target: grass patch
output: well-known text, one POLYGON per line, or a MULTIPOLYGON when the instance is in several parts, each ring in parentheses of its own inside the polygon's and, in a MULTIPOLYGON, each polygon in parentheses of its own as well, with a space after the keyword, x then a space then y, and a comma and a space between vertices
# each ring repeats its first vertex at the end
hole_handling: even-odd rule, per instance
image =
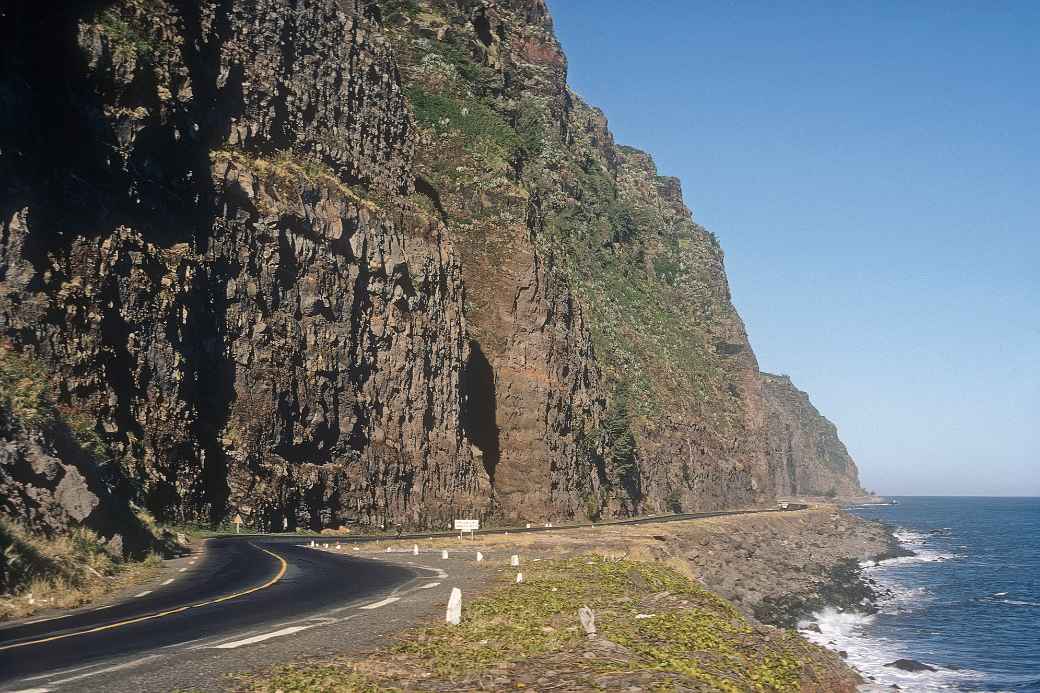
POLYGON ((345 184, 332 168, 319 159, 282 150, 270 157, 256 157, 240 150, 228 149, 220 149, 211 151, 210 158, 212 162, 230 162, 254 172, 259 176, 270 180, 279 194, 298 197, 302 192, 301 182, 312 185, 324 185, 338 192, 351 201, 372 211, 379 207, 375 202, 359 194, 349 186, 345 184))
POLYGON ((85 528, 73 528, 52 538, 29 532, 19 525, 5 518, 0 518, 0 606, 0 621, 27 616, 42 608, 73 608, 90 602, 113 590, 147 578, 157 573, 162 558, 152 552, 142 561, 125 561, 109 553, 97 535, 85 528))
POLYGON ((653 690, 772 691, 827 690, 828 666, 833 667, 833 657, 793 634, 750 624, 729 603, 663 564, 610 559, 589 555, 523 566, 526 580, 523 584, 503 584, 486 595, 463 605, 463 622, 458 626, 439 625, 412 631, 386 651, 361 659, 316 666, 280 668, 248 689, 256 692, 414 690, 545 688, 547 684, 567 690, 643 688, 653 690), (578 625, 577 608, 588 605, 596 614, 598 637, 589 640, 578 625))
POLYGON ((490 145, 501 159, 510 160, 525 147, 525 140, 497 113, 477 98, 460 99, 443 94, 431 93, 415 85, 406 88, 406 93, 418 122, 440 134, 457 133, 464 137, 470 146, 490 145))
POLYGON ((175 46, 167 44, 148 20, 148 4, 140 0, 123 0, 121 2, 101 10, 93 22, 107 38, 114 54, 120 57, 138 60, 153 64, 158 64, 167 58, 175 46))

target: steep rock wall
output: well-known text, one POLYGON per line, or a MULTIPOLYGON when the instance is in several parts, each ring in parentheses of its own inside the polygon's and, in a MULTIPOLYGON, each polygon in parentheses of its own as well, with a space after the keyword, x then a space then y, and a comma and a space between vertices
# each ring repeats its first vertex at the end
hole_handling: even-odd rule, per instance
POLYGON ((765 395, 768 444, 776 492, 780 496, 807 496, 858 497, 867 495, 860 485, 857 467, 838 435, 836 427, 815 408, 806 393, 796 388, 788 376, 762 373, 761 378, 765 395))
POLYGON ((755 505, 772 497, 763 437, 757 362, 730 299, 721 250, 713 236, 693 222, 677 180, 660 177, 647 154, 616 145, 602 113, 586 104, 566 86, 566 62, 542 1, 459 2, 427 1, 382 4, 388 35, 399 57, 404 84, 422 133, 416 148, 417 168, 462 252, 470 330, 487 355, 495 382, 498 447, 495 469, 496 499, 505 515, 546 512, 573 516, 755 505))
POLYGON ((567 64, 543 0, 181 0, 38 3, 18 0, 3 34, 0 147, 0 331, 17 349, 42 360, 56 376, 63 400, 91 414, 93 427, 122 471, 113 486, 166 518, 220 520, 237 511, 259 529, 324 528, 348 522, 441 526, 460 515, 533 520, 759 505, 784 487, 756 360, 730 296, 721 248, 713 235, 694 222, 676 179, 660 176, 648 154, 615 143, 604 116, 567 88, 567 64))
POLYGON ((3 118, 17 126, 3 145, 3 235, 0 247, 0 329, 18 348, 42 358, 59 377, 63 397, 96 414, 96 426, 125 470, 122 492, 137 497, 161 517, 218 519, 239 511, 257 528, 332 527, 347 520, 440 524, 459 512, 484 512, 489 484, 462 431, 460 372, 468 351, 459 261, 439 222, 410 203, 413 129, 391 56, 360 2, 261 0, 256 2, 71 4, 63 8, 20 5, 5 56, 3 118))

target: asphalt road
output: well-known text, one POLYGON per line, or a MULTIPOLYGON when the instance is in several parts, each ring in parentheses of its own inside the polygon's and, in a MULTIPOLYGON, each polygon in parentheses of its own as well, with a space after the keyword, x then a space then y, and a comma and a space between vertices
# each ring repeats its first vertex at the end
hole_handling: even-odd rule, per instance
MULTIPOLYGON (((361 608, 360 602, 379 598, 419 581, 434 579, 445 572, 437 568, 424 569, 380 560, 363 559, 309 548, 298 538, 270 538, 262 540, 217 539, 208 540, 204 554, 161 582, 120 603, 99 609, 80 611, 62 618, 16 624, 0 630, 0 690, 56 690, 46 683, 48 673, 58 672, 57 680, 95 664, 162 649, 212 640, 214 649, 222 646, 216 641, 228 634, 288 635, 318 625, 301 619, 320 613, 333 620, 336 607, 361 608), (300 622, 280 629, 274 624, 300 622)), ((80 690, 79 686, 69 685, 67 690, 80 690)))
MULTIPOLYGON (((454 551, 447 561, 437 551, 418 556, 398 553, 357 557, 357 544, 388 537, 332 537, 244 535, 209 538, 200 553, 171 562, 162 577, 114 604, 81 610, 60 617, 17 623, 0 628, 0 690, 33 692, 109 690, 164 691, 210 683, 227 674, 308 655, 334 654, 351 645, 378 646, 380 639, 441 609, 452 586, 472 587, 480 580, 474 559, 465 549, 454 551)), ((761 511, 686 514, 601 523, 596 526, 669 522, 761 511)), ((521 533, 590 526, 581 525, 483 530, 478 534, 521 533)), ((401 535, 401 539, 454 535, 454 531, 401 535)))

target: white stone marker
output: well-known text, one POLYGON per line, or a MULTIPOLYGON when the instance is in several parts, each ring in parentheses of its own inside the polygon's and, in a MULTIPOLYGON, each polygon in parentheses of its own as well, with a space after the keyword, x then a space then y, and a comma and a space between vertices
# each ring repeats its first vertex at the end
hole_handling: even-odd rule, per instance
POLYGON ((511 567, 517 567, 520 565, 520 561, 519 556, 515 554, 511 556, 510 563, 511 567))
POLYGON ((391 547, 388 546, 386 549, 386 553, 391 553, 392 550, 391 547))
POLYGON ((442 550, 441 555, 442 560, 447 559, 448 559, 448 551, 446 550, 442 550))
POLYGON ((478 551, 476 553, 476 561, 479 562, 483 561, 484 559, 482 552, 478 551))
POLYGON ((446 623, 453 625, 459 625, 461 618, 461 610, 462 594, 460 588, 453 588, 448 602, 446 614, 446 623))
POLYGON ((523 583, 523 576, 522 572, 518 572, 516 578, 516 583, 518 584, 523 583))
POLYGON ((419 548, 417 544, 414 544, 413 547, 413 555, 419 555, 419 548))
POLYGON ((594 612, 586 606, 584 606, 579 609, 578 614, 581 625, 586 634, 590 638, 595 637, 596 631, 594 612))
POLYGON ((526 528, 529 529, 532 527, 531 523, 526 523, 526 528))

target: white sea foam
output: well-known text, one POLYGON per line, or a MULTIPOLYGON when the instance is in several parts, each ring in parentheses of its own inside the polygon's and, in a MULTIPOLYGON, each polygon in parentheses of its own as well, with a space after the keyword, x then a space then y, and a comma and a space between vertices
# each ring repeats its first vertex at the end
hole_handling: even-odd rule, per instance
POLYGON ((907 657, 900 643, 870 636, 869 627, 877 617, 871 615, 826 608, 814 614, 812 619, 799 623, 799 630, 808 640, 832 650, 846 653, 849 662, 867 677, 872 677, 874 686, 890 687, 893 683, 899 685, 903 690, 925 693, 952 690, 957 682, 981 677, 977 672, 947 669, 930 662, 923 662, 937 668, 935 672, 907 672, 885 665, 907 657), (819 633, 808 628, 814 624, 819 628, 819 633))
POLYGON ((927 563, 954 560, 963 556, 928 548, 930 535, 906 529, 899 529, 893 533, 903 546, 915 552, 913 556, 893 558, 879 562, 865 561, 861 563, 864 575, 875 582, 884 596, 878 603, 879 616, 850 612, 841 612, 830 607, 814 614, 811 620, 799 624, 800 632, 809 640, 832 650, 846 652, 849 663, 873 681, 862 690, 887 690, 894 683, 906 691, 929 693, 955 689, 958 682, 982 678, 982 674, 967 670, 951 670, 925 660, 920 661, 936 668, 935 672, 907 672, 885 665, 904 658, 914 658, 906 644, 873 636, 871 626, 877 618, 919 608, 935 598, 925 587, 911 586, 899 580, 903 572, 900 568, 918 563, 927 563), (808 629, 810 625, 818 626, 819 632, 808 629))
POLYGON ((915 554, 911 556, 903 556, 894 558, 886 559, 880 562, 880 567, 885 567, 907 565, 918 563, 923 563, 947 561, 964 557, 958 554, 918 548, 914 548, 915 554))

